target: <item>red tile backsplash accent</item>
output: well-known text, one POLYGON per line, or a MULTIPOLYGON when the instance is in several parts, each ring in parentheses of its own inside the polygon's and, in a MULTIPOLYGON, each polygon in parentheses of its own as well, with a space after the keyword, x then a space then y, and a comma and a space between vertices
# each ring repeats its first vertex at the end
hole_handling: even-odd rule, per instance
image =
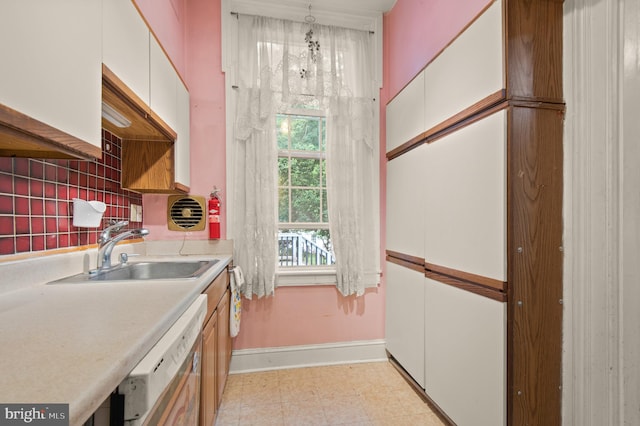
MULTIPOLYGON (((35 159, 0 157, 0 255, 6 255, 96 244, 101 228, 75 228, 72 221, 72 198, 104 201, 107 205, 107 209, 103 217, 103 225, 110 220, 129 220, 130 204, 142 204, 142 195, 121 188, 119 180, 120 170, 121 139, 103 129, 103 160, 92 161, 35 159)), ((130 227, 139 227, 142 223, 130 223, 130 227)))

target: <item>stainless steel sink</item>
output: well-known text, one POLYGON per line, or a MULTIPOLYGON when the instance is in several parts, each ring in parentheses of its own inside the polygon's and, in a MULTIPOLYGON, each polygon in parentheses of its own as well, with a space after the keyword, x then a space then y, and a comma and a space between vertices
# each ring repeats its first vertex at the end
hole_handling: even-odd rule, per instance
POLYGON ((100 272, 82 273, 51 282, 48 284, 57 284, 91 282, 126 281, 159 280, 194 279, 201 276, 207 270, 218 262, 218 258, 213 260, 191 261, 153 261, 130 263, 100 272))

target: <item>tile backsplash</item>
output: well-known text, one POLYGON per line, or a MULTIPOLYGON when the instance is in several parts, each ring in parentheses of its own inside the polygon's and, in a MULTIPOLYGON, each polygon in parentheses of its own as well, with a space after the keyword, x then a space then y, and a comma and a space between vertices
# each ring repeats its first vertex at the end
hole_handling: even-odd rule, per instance
MULTIPOLYGON (((103 151, 103 159, 92 161, 0 157, 0 255, 8 255, 96 244, 102 226, 109 220, 130 220, 130 208, 131 204, 142 205, 142 195, 120 188, 121 160, 121 139, 103 129, 102 147, 103 151), (103 201, 107 206, 100 228, 78 228, 73 226, 73 198, 103 201)), ((130 222, 130 227, 141 226, 141 222, 130 222)))

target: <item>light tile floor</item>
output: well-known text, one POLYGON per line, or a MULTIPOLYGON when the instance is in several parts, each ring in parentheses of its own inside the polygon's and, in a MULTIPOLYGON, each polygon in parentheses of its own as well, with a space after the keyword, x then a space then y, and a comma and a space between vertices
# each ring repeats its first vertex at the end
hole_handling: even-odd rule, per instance
POLYGON ((357 364, 293 369, 230 375, 223 396, 223 400, 217 417, 216 426, 254 426, 280 425, 284 426, 335 425, 372 426, 376 425, 439 426, 444 424, 389 362, 376 362, 357 364))

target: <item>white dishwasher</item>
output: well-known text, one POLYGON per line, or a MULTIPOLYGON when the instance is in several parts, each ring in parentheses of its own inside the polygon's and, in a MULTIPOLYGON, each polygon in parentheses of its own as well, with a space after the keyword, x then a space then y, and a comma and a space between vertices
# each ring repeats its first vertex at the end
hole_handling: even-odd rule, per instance
POLYGON ((201 294, 121 383, 112 397, 111 408, 111 424, 134 425, 162 425, 166 424, 197 425, 199 416, 200 382, 201 331, 207 309, 207 296, 201 294))

